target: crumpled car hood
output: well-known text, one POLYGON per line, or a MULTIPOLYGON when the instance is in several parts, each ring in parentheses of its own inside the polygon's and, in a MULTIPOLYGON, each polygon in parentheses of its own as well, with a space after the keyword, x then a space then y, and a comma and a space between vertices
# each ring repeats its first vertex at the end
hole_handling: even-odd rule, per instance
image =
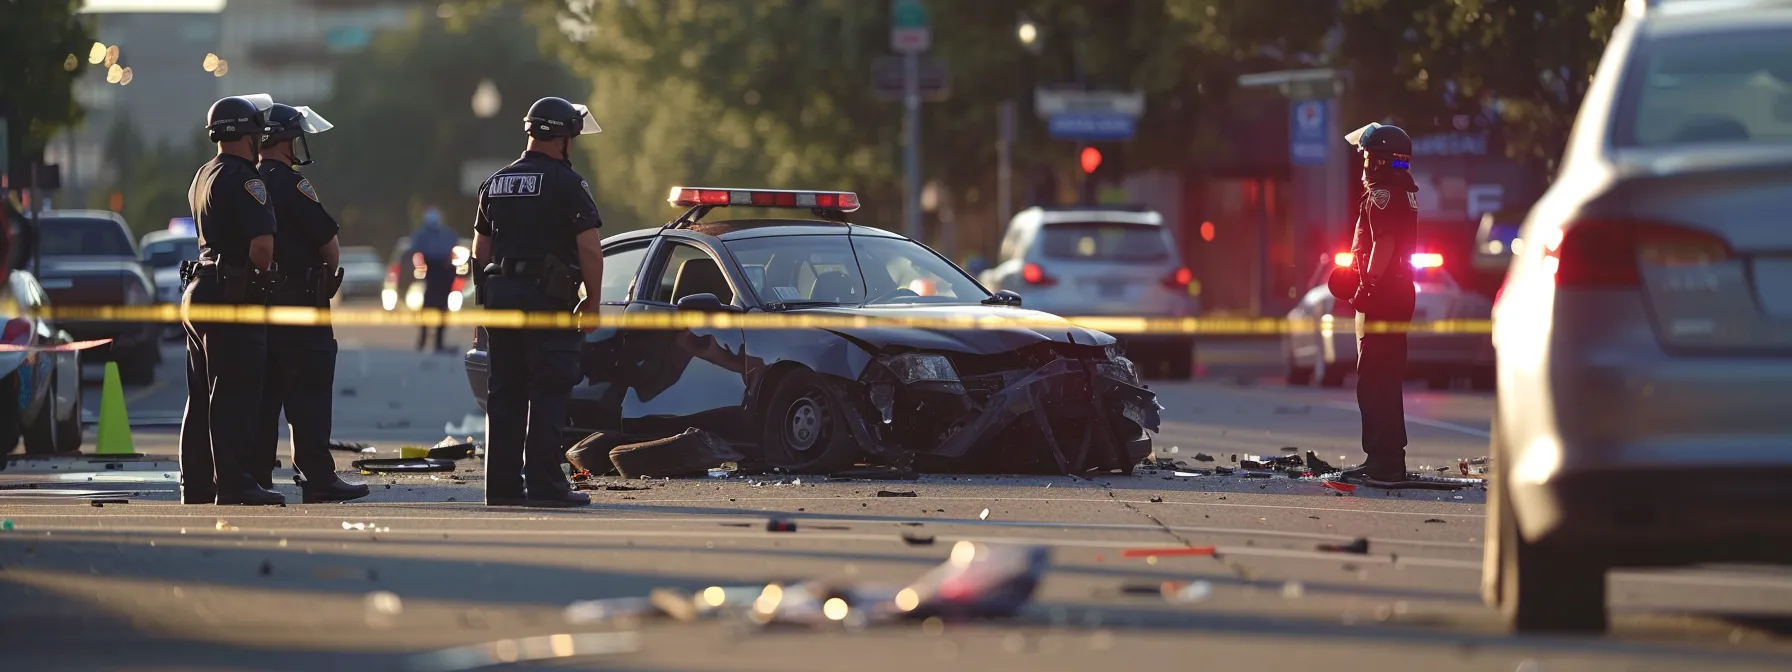
POLYGON ((880 349, 891 347, 982 355, 1006 353, 1045 341, 1103 346, 1115 343, 1117 339, 1105 333, 1076 326, 1057 316, 1039 311, 1004 306, 960 305, 947 306, 914 305, 910 306, 846 307, 813 308, 790 312, 860 317, 945 319, 960 318, 1005 318, 1032 322, 1045 321, 1062 324, 1063 328, 997 327, 987 325, 967 330, 941 330, 888 326, 833 329, 829 330, 880 349))

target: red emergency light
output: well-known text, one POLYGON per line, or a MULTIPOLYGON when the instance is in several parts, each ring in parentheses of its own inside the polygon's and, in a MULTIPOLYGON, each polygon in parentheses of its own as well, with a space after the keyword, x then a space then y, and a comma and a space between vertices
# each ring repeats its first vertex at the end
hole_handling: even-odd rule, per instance
POLYGON ((715 207, 739 206, 779 208, 803 208, 842 212, 856 212, 860 207, 860 200, 854 192, 838 192, 688 187, 673 187, 667 200, 670 204, 680 207, 710 206, 715 207))

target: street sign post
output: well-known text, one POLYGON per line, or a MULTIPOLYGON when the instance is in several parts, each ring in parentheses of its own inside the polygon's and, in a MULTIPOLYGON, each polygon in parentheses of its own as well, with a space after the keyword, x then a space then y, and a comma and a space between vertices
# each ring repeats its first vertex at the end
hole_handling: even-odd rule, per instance
POLYGON ((927 51, 931 45, 931 34, 926 10, 919 0, 892 0, 892 24, 891 43, 894 50, 900 53, 916 53, 927 51))
MULTIPOLYGON (((905 65, 903 57, 881 56, 874 60, 872 70, 875 95, 879 100, 894 101, 903 101, 906 92, 905 65)), ((918 64, 919 88, 924 102, 941 102, 951 97, 949 72, 944 62, 933 58, 921 57, 918 64)))
POLYGON ((1329 100, 1291 100, 1290 159, 1293 164, 1322 166, 1328 161, 1331 144, 1326 136, 1327 121, 1330 111, 1329 100))
POLYGON ((1133 117, 1111 113, 1063 113, 1050 117, 1048 127, 1051 138, 1087 142, 1122 141, 1133 139, 1136 131, 1136 121, 1133 117))
POLYGON ((931 35, 926 11, 919 0, 892 0, 892 48, 903 55, 903 69, 906 143, 904 157, 907 192, 905 202, 905 234, 912 239, 921 239, 920 168, 919 146, 921 137, 920 120, 921 95, 919 54, 931 47, 931 35))
POLYGON ((1124 141, 1132 139, 1136 132, 1136 121, 1144 112, 1145 98, 1143 92, 1085 91, 1081 90, 1041 88, 1035 91, 1035 108, 1039 115, 1048 121, 1048 130, 1052 138, 1084 142, 1124 141))

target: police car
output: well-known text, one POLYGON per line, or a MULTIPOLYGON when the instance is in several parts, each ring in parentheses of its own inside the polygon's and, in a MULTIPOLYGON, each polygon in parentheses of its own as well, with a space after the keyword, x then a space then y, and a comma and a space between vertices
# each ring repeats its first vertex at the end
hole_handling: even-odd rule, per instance
MULTIPOLYGON (((597 430, 637 442, 669 437, 693 427, 711 431, 769 465, 800 473, 826 473, 862 463, 915 463, 922 469, 1058 473, 1129 469, 1151 453, 1149 431, 1157 431, 1159 406, 1111 335, 1065 324, 1039 330, 1003 327, 958 331, 882 326, 767 330, 730 328, 600 330, 586 336, 581 361, 584 377, 569 406, 569 444, 597 430)), ((1022 297, 1010 292, 993 293, 956 265, 914 239, 847 221, 861 205, 854 192, 674 187, 668 201, 686 212, 661 228, 626 232, 604 239, 603 281, 596 298, 604 315, 648 315, 687 312, 889 317, 1060 319, 1021 307, 1022 297), (704 220, 714 209, 744 207, 786 211, 768 219, 704 220), (789 210, 810 212, 814 218, 791 218, 789 210)), ((482 332, 466 359, 471 388, 484 407, 488 359, 482 332)))

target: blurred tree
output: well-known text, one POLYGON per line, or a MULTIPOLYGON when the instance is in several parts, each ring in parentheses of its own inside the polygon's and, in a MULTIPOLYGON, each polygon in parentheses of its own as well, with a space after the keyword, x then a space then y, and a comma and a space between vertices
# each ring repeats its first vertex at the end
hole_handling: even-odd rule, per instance
POLYGON ((313 105, 337 127, 309 140, 318 160, 305 170, 343 227, 344 243, 374 245, 383 250, 417 227, 424 207, 439 206, 447 224, 471 237, 474 199, 463 189, 463 170, 486 174, 521 155, 526 140, 520 123, 529 105, 544 95, 579 100, 588 97, 592 84, 576 77, 537 45, 538 32, 523 23, 517 10, 492 6, 488 16, 450 10, 417 14, 412 27, 378 35, 366 51, 337 68, 332 101, 294 101, 313 105), (481 80, 491 79, 499 93, 499 108, 489 119, 476 116, 472 102, 481 80), (479 162, 498 162, 486 170, 479 162))
POLYGON ((1553 172, 1598 61, 1622 11, 1623 0, 1343 0, 1341 61, 1355 72, 1349 115, 1366 120, 1392 117, 1417 132, 1455 128, 1458 116, 1476 128, 1499 127, 1510 155, 1553 172))
POLYGON ((130 124, 121 119, 109 130, 106 140, 106 156, 111 157, 116 177, 111 188, 89 190, 86 207, 111 209, 110 195, 116 190, 121 194, 123 206, 119 212, 138 235, 166 228, 171 213, 184 216, 191 211, 188 196, 192 171, 212 157, 216 149, 201 136, 183 144, 161 143, 148 146, 130 124))
POLYGON ((7 144, 13 162, 20 163, 38 159, 46 144, 56 131, 79 120, 82 112, 72 97, 73 81, 86 71, 86 59, 93 40, 89 27, 78 16, 80 0, 0 0, 0 63, 7 64, 0 68, 0 116, 10 117, 7 144))

